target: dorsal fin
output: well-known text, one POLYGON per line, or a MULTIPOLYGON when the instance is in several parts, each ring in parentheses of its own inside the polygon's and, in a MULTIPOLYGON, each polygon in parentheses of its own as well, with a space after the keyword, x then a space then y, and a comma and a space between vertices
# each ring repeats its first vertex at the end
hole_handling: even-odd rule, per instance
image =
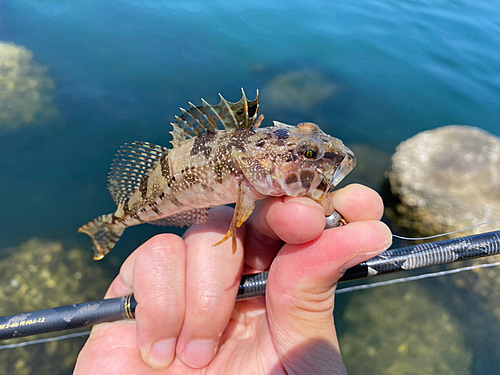
POLYGON ((181 108, 182 114, 180 117, 176 117, 176 122, 170 124, 174 127, 171 133, 173 137, 172 144, 175 147, 188 139, 194 138, 204 133, 217 133, 218 130, 233 130, 244 129, 253 127, 258 114, 259 104, 259 94, 258 89, 256 99, 250 102, 247 98, 242 88, 242 98, 237 103, 228 102, 219 94, 221 99, 218 105, 212 106, 202 99, 202 106, 194 106, 191 102, 189 111, 181 108))
POLYGON ((146 142, 136 141, 137 142, 127 143, 121 146, 112 164, 108 177, 108 189, 117 205, 121 204, 128 199, 161 158, 168 152, 167 148, 146 142))

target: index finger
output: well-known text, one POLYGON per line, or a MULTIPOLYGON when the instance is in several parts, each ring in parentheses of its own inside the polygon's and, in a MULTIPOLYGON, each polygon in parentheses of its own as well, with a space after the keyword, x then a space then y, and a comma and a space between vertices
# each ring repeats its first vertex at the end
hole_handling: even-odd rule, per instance
POLYGON ((261 271, 267 269, 284 242, 299 244, 308 242, 319 236, 324 229, 326 221, 322 207, 311 199, 304 197, 274 197, 258 203, 254 212, 247 224, 247 234, 245 240, 245 265, 254 271, 261 271))
MULTIPOLYGON (((270 198, 258 204, 254 213, 248 222, 247 236, 245 242, 245 264, 249 269, 259 271, 267 269, 284 242, 295 244, 308 242, 318 237, 325 228, 325 215, 322 207, 311 199, 306 197, 279 197, 277 198, 270 198)), ((337 211, 349 222, 368 220, 380 220, 383 213, 383 202, 378 193, 368 187, 358 184, 353 184, 333 192, 329 198, 337 211)))

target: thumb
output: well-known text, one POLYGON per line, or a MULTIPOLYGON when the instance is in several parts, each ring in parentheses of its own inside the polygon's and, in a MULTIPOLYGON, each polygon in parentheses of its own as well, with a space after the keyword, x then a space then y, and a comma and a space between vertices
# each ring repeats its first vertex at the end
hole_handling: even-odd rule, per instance
POLYGON ((334 300, 336 284, 346 269, 375 256, 389 247, 392 239, 390 229, 382 222, 373 220, 353 222, 341 227, 324 231, 316 240, 303 244, 285 244, 278 254, 271 266, 266 293, 266 302, 268 313, 268 320, 274 345, 284 367, 290 373, 304 374, 323 373, 337 369, 337 373, 346 373, 341 360, 333 319, 334 300))

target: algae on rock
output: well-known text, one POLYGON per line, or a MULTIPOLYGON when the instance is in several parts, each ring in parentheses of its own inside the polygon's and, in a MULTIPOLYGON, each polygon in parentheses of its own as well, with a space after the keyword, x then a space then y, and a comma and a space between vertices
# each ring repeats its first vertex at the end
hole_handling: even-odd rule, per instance
POLYGON ((263 90, 262 97, 275 107, 289 109, 296 109, 308 111, 330 99, 338 93, 341 89, 339 85, 331 81, 322 74, 311 69, 303 69, 280 74, 265 86, 263 90))
POLYGON ((35 61, 33 53, 24 47, 0 41, 0 129, 14 130, 22 126, 39 124, 51 120, 60 118, 60 114, 53 104, 52 93, 54 89, 54 81, 47 75, 48 69, 35 61))
MULTIPOLYGON (((49 242, 34 238, 13 249, 7 249, 3 253, 11 254, 0 261, 0 273, 3 281, 0 285, 0 316, 8 315, 94 300, 102 298, 111 280, 107 278, 101 268, 89 262, 86 252, 76 249, 63 249, 63 245, 59 242, 49 242)), ((79 351, 85 342, 85 337, 76 339, 64 340, 0 351, 0 375, 14 374, 60 374, 67 373, 74 365, 79 351)), ((28 339, 35 339, 41 336, 33 336, 28 339)), ((27 341, 26 337, 16 341, 27 341)), ((43 336, 54 336, 54 333, 43 336)), ((17 340, 10 340, 9 343, 13 343, 17 340)))
MULTIPOLYGON (((395 207, 395 212, 386 211, 397 224, 425 236, 461 229, 500 218, 500 139, 477 127, 452 125, 422 132, 400 144, 392 158, 392 164, 388 174, 392 191, 402 202, 395 207)), ((500 224, 496 223, 476 228, 470 232, 478 233, 500 228, 500 224)), ((459 236, 467 235, 463 231, 459 236)))
POLYGON ((336 321, 341 321, 348 326, 342 328, 343 333, 339 337, 342 356, 349 373, 357 374, 418 375, 425 374, 442 375, 449 374, 462 375, 471 374, 472 351, 467 347, 460 322, 451 315, 444 306, 432 299, 425 290, 414 283, 408 283, 403 285, 387 286, 357 293, 350 299, 342 317, 336 321))

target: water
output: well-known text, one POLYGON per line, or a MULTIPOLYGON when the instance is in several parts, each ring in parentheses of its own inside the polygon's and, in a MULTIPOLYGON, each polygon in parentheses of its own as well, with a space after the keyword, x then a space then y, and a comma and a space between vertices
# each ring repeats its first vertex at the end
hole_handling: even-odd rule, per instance
MULTIPOLYGON (((450 124, 475 125, 500 136, 500 4, 488 0, 440 1, 413 0, 293 1, 254 1, 247 4, 225 1, 72 1, 9 0, 0 3, 0 41, 12 42, 33 51, 36 61, 49 69, 47 74, 54 80, 53 103, 61 115, 41 125, 20 126, 15 130, 0 130, 0 232, 0 248, 11 247, 36 236, 88 249, 90 263, 90 241, 75 231, 79 226, 98 215, 114 211, 114 205, 106 191, 106 175, 116 150, 123 143, 140 139, 167 146, 170 139, 168 122, 190 101, 199 105, 201 96, 211 103, 218 103, 218 91, 231 101, 239 100, 241 86, 252 100, 256 89, 261 89, 261 112, 265 114, 267 123, 274 119, 293 124, 304 121, 314 121, 346 143, 368 145, 373 155, 390 155, 398 143, 421 131, 450 124), (314 82, 314 90, 306 92, 310 102, 294 98, 291 104, 275 93, 279 83, 302 85, 314 82)), ((112 274, 127 254, 160 229, 148 225, 127 231, 106 267, 112 274)), ((478 361, 476 341, 466 338, 467 347, 477 354, 470 368, 475 371, 488 368, 488 355, 478 361)), ((381 180, 387 159, 381 156, 373 167, 381 180)), ((377 175, 365 181, 378 190, 377 175)))

